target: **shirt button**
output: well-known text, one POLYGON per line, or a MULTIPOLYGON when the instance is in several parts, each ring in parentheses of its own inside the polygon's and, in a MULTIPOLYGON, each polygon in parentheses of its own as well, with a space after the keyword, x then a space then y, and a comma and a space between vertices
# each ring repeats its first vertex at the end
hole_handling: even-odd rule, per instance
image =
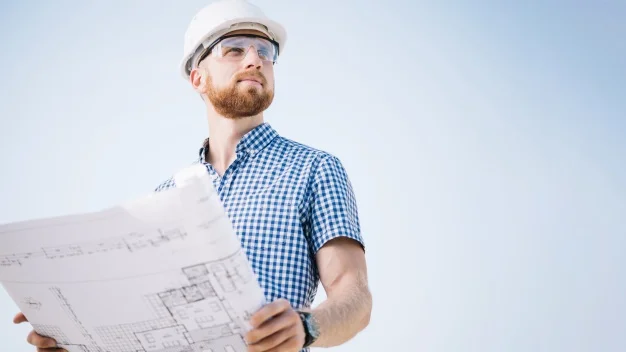
POLYGON ((254 155, 256 152, 256 150, 254 149, 250 149, 249 152, 250 154, 254 155))

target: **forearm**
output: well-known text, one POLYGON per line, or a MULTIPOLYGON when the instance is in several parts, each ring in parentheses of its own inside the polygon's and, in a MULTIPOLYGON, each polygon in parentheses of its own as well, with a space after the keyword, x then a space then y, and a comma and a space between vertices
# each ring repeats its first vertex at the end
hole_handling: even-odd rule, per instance
POLYGON ((372 298, 370 293, 366 286, 353 288, 329 298, 313 310, 313 315, 320 327, 320 337, 313 345, 313 347, 331 347, 343 344, 351 339, 369 324, 370 315, 372 304, 372 298))

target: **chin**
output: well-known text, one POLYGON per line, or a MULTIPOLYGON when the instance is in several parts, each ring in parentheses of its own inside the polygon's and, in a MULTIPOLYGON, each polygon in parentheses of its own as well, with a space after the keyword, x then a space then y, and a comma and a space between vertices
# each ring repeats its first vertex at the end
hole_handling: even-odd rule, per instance
POLYGON ((248 94, 255 95, 260 95, 264 93, 265 93, 265 89, 262 87, 246 87, 248 88, 244 88, 243 91, 244 92, 248 94))

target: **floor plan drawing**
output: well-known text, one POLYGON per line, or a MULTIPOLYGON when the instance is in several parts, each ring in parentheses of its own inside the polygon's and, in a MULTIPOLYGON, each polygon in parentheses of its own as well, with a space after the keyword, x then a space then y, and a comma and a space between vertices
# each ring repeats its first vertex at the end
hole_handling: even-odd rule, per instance
POLYGON ((42 335, 54 338, 60 346, 71 352, 242 352, 247 348, 243 337, 249 328, 248 318, 265 303, 263 292, 245 255, 206 173, 190 173, 191 177, 180 187, 100 212, 25 222, 0 226, 0 248, 7 251, 0 258, 0 283, 27 317, 34 329, 42 335))
POLYGON ((0 255, 0 266, 22 265, 24 261, 37 258, 43 258, 52 260, 85 255, 89 255, 117 250, 137 251, 149 247, 154 247, 173 240, 183 239, 187 235, 178 228, 168 230, 158 229, 151 234, 141 233, 134 232, 120 237, 107 239, 95 242, 86 243, 43 248, 37 251, 25 253, 7 254, 0 255))
POLYGON ((189 285, 144 296, 154 312, 155 320, 120 326, 102 326, 96 328, 98 335, 105 343, 108 351, 206 351, 211 350, 217 352, 227 351, 229 346, 238 351, 245 348, 241 324, 251 312, 245 312, 243 318, 230 308, 227 297, 229 293, 242 289, 255 278, 246 271, 243 253, 240 252, 222 261, 204 263, 181 269, 181 274, 185 275, 189 281, 189 285), (116 341, 125 341, 122 345, 116 341))

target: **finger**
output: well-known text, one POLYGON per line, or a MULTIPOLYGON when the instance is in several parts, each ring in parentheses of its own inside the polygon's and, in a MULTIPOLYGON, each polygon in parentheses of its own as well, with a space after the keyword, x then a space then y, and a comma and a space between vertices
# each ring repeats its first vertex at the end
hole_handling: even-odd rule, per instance
POLYGON ((274 317, 274 319, 269 320, 262 324, 258 327, 248 332, 245 337, 248 344, 253 344, 258 342, 271 335, 292 325, 296 325, 300 320, 299 316, 296 312, 292 310, 288 310, 280 315, 274 317))
POLYGON ((34 331, 31 331, 27 337, 27 342, 32 345, 39 348, 50 348, 57 347, 57 344, 55 340, 51 338, 40 335, 33 330, 34 331))
POLYGON ((271 335, 256 343, 249 346, 249 352, 256 352, 269 351, 283 344, 287 341, 292 338, 297 337, 297 333, 296 326, 290 326, 287 328, 279 331, 271 335))
POLYGON ((265 351, 263 352, 272 352, 293 351, 299 351, 302 347, 304 344, 304 340, 299 338, 298 336, 294 336, 290 338, 289 338, 279 345, 275 347, 265 351))
POLYGON ((274 316, 279 314, 291 308, 290 303, 284 299, 280 299, 266 305, 253 314, 250 320, 250 324, 255 328, 259 326, 266 321, 274 316))
POLYGON ((13 319, 13 323, 15 324, 19 324, 28 321, 24 314, 20 312, 21 313, 16 314, 14 318, 13 319))

